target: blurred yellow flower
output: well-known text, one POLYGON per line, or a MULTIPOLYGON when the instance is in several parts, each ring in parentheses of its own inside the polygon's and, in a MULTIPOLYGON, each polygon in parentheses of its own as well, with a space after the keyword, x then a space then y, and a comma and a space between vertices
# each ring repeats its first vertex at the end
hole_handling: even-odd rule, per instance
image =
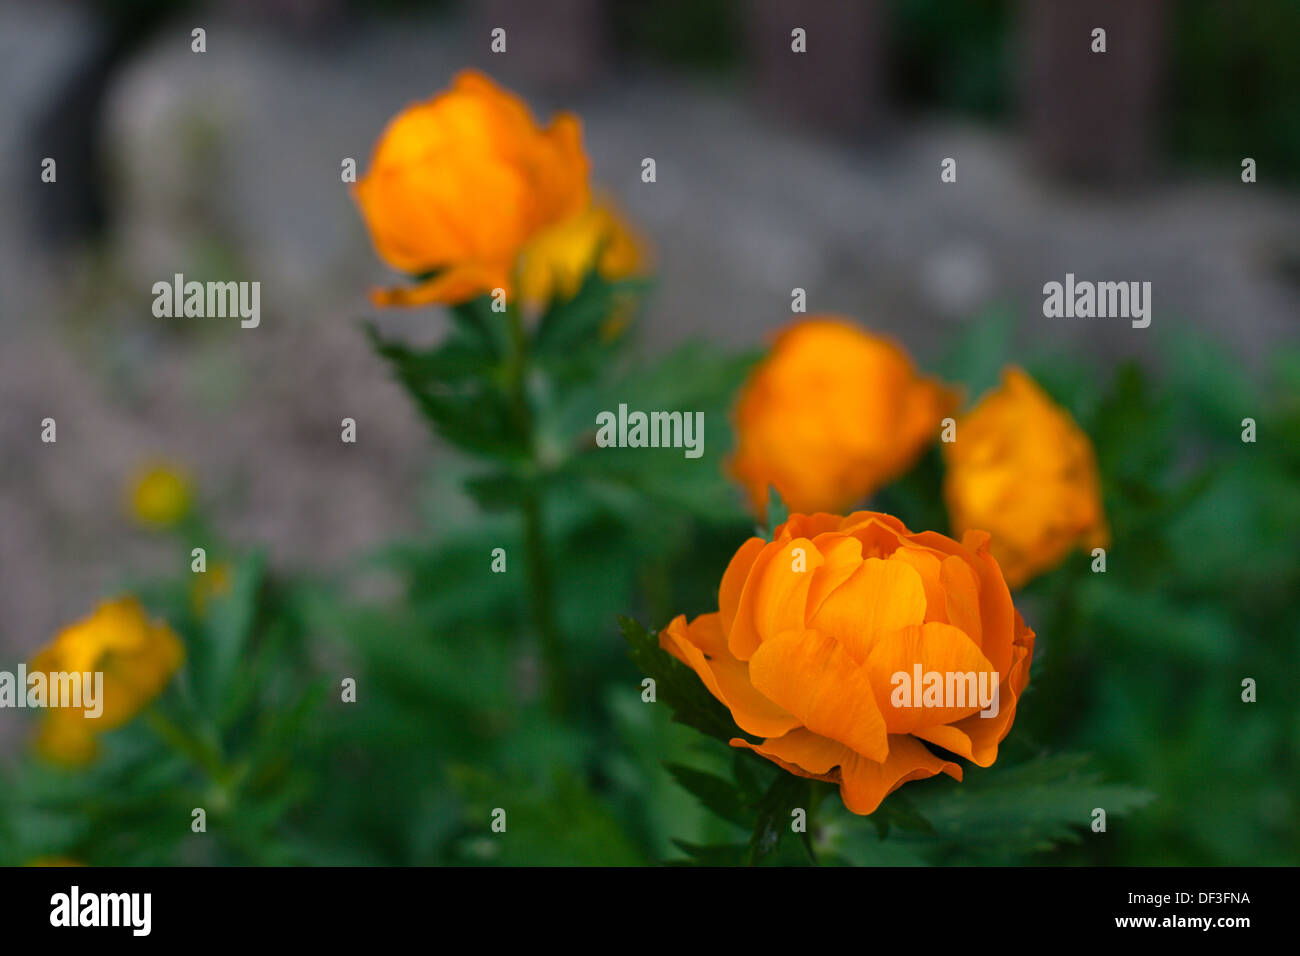
POLYGON ((1109 534, 1101 497, 1099 475, 1091 442, 1066 411, 1056 404, 1022 369, 1010 368, 1004 372, 1002 385, 982 398, 975 408, 957 421, 956 441, 942 445, 947 466, 944 493, 954 532, 960 535, 973 528, 992 533, 990 551, 1001 565, 1009 586, 1019 587, 1038 574, 1055 566, 1077 545, 1089 549, 1107 546, 1109 534))
POLYGON ((148 464, 139 469, 131 481, 129 489, 129 503, 130 511, 135 520, 144 525, 161 528, 176 524, 188 514, 192 501, 192 483, 188 474, 184 469, 171 464, 159 462, 148 464))
POLYGON ((94 758, 96 734, 124 725, 161 692, 184 659, 184 645, 164 621, 151 620, 138 600, 129 596, 101 603, 91 615, 63 629, 51 643, 37 653, 29 665, 29 672, 102 673, 102 714, 96 718, 86 716, 84 708, 51 708, 44 718, 37 740, 38 753, 56 762, 78 764, 94 758))
POLYGON ((379 256, 395 269, 424 279, 419 286, 377 291, 372 298, 379 305, 455 304, 500 287, 511 293, 511 273, 523 248, 541 231, 580 213, 589 204, 588 162, 582 147, 580 121, 569 113, 558 114, 546 128, 539 127, 522 100, 472 69, 458 74, 451 88, 424 102, 411 105, 391 121, 378 142, 367 174, 355 186, 355 196, 379 256))
POLYGON ((98 753, 98 744, 88 719, 73 719, 72 714, 62 711, 51 711, 40 723, 35 741, 36 752, 50 762, 67 766, 79 766, 91 762, 98 753))
POLYGON ((642 273, 646 261, 646 244, 608 200, 603 200, 580 213, 542 232, 525 248, 518 265, 519 294, 527 307, 543 307, 555 298, 568 299, 575 295, 586 275, 594 266, 605 279, 613 281, 642 273))
POLYGON ((769 484, 774 486, 792 513, 842 512, 909 468, 939 433, 941 420, 955 408, 958 394, 938 381, 920 376, 905 352, 889 340, 866 333, 847 320, 826 316, 798 321, 781 332, 767 357, 756 367, 743 388, 736 409, 737 449, 730 463, 731 472, 746 489, 754 511, 764 517, 769 484))

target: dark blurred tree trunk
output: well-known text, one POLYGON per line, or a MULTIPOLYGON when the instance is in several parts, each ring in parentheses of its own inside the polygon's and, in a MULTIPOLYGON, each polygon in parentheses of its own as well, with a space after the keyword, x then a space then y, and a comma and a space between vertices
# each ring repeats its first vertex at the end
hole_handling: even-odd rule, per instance
POLYGON ((1032 152, 1049 172, 1068 178, 1111 183, 1129 182, 1151 172, 1156 164, 1160 141, 1159 95, 1164 66, 1164 39, 1168 18, 1167 0, 1025 0, 1023 31, 1026 61, 1023 73, 1023 103, 1032 152), (1106 30, 1106 53, 1092 52, 1094 28, 1106 30))
POLYGON ((470 21, 471 43, 476 45, 469 58, 490 67, 493 74, 555 90, 573 90, 597 84, 605 70, 609 41, 604 0, 472 0, 470 21), (490 53, 491 31, 499 27, 506 30, 506 53, 490 53))
MULTIPOLYGON (((37 118, 29 140, 29 173, 37 182, 44 157, 56 160, 57 181, 31 190, 34 233, 53 246, 99 238, 107 230, 111 211, 106 195, 107 177, 103 153, 104 105, 116 74, 171 15, 185 8, 186 4, 159 0, 136 0, 132 2, 106 1, 92 5, 97 14, 97 32, 84 56, 75 63, 37 118)), ((180 40, 189 44, 188 33, 180 40)))
POLYGON ((745 0, 746 38, 757 94, 765 104, 786 115, 811 125, 847 134, 871 130, 882 117, 885 81, 884 56, 887 27, 885 4, 879 0, 804 0, 794 4, 785 0, 745 0), (806 53, 792 51, 792 32, 799 27, 806 32, 806 53))

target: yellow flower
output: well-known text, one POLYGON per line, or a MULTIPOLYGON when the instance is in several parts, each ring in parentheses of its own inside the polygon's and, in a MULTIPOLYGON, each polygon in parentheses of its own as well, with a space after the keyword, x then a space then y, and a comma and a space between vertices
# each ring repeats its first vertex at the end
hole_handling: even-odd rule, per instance
POLYGON ((605 200, 542 232, 528 245, 520 259, 518 275, 520 296, 529 308, 543 307, 555 298, 568 299, 575 295, 587 273, 595 266, 603 278, 613 281, 636 275, 643 270, 646 261, 645 244, 609 201, 605 200))
POLYGON ((102 603, 91 615, 63 629, 31 662, 28 672, 57 673, 102 673, 102 712, 99 717, 87 717, 84 708, 51 708, 45 716, 37 741, 38 752, 56 762, 78 764, 94 758, 96 734, 124 725, 160 693, 184 659, 184 646, 165 622, 150 620, 138 600, 129 596, 102 603))
POLYGON ((907 470, 938 435, 941 419, 956 406, 957 394, 935 380, 920 376, 905 352, 889 340, 870 335, 849 322, 835 317, 812 317, 789 326, 779 334, 768 357, 757 366, 743 388, 736 409, 737 447, 729 468, 748 493, 752 507, 761 516, 765 514, 769 483, 774 486, 792 513, 840 512, 907 470))
POLYGON ((134 477, 129 488, 129 505, 132 516, 143 525, 161 528, 171 526, 183 519, 190 510, 192 499, 192 485, 189 475, 183 469, 167 463, 152 463, 141 468, 134 477))
POLYGON ((67 766, 79 766, 92 762, 98 753, 98 741, 88 719, 78 720, 60 711, 51 711, 40 723, 35 742, 36 752, 50 762, 67 766))
POLYGON ((1014 588, 1060 563, 1074 547, 1105 547, 1109 539, 1094 451, 1088 438, 1068 414, 1019 368, 1006 369, 1001 386, 985 396, 974 409, 957 421, 956 441, 942 445, 947 466, 944 493, 955 534, 978 528, 992 533, 991 551, 1003 569, 1008 584, 1014 588))
POLYGON ((479 72, 460 72, 450 89, 406 109, 390 122, 376 147, 368 173, 356 184, 355 195, 379 256, 395 269, 425 279, 419 286, 375 292, 373 299, 379 305, 413 305, 461 302, 500 287, 511 293, 511 273, 523 248, 544 229, 577 214, 589 204, 588 163, 582 147, 580 122, 572 114, 558 114, 547 128, 538 127, 524 102, 479 72))

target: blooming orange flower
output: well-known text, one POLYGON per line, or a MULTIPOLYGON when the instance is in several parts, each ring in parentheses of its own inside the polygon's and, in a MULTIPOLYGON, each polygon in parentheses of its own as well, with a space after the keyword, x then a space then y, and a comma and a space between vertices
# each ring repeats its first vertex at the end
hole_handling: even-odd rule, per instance
POLYGON ((736 411, 737 447, 729 468, 745 489, 756 513, 764 515, 769 484, 774 486, 792 512, 841 511, 906 470, 938 435, 941 419, 957 406, 957 394, 935 380, 920 377, 905 352, 890 341, 866 333, 848 321, 832 317, 816 317, 792 324, 778 336, 768 357, 756 367, 741 392, 736 411))
POLYGON ((1027 684, 1035 637, 1017 611, 983 532, 969 532, 961 543, 934 532, 911 533, 896 517, 865 511, 842 517, 829 514, 795 515, 778 528, 772 542, 751 537, 734 555, 720 584, 719 610, 690 620, 678 615, 659 636, 661 646, 693 669, 744 732, 765 739, 757 744, 738 738, 731 745, 750 748, 795 775, 838 783, 846 807, 859 815, 872 813, 888 793, 909 781, 945 773, 960 780, 963 773, 952 754, 989 767, 1012 725, 1019 699, 1027 684), (994 706, 974 698, 984 678, 994 706), (932 696, 931 675, 939 675, 940 692, 932 696), (926 690, 911 683, 919 675, 926 690))
POLYGON ((368 173, 356 184, 355 195, 379 256, 396 269, 425 279, 416 287, 375 292, 374 299, 381 306, 460 302, 499 287, 510 291, 512 270, 523 247, 542 230, 581 212, 589 202, 587 159, 582 149, 580 123, 572 114, 558 114, 547 128, 538 127, 524 102, 479 72, 460 72, 449 90, 409 107, 391 121, 376 147, 368 173))
POLYGON ((942 446, 947 467, 944 493, 954 530, 959 534, 974 527, 992 533, 991 549, 1012 588, 1020 586, 1039 573, 1058 565, 1069 551, 1080 545, 1088 549, 1107 546, 1109 534, 1100 493, 1100 481, 1091 442, 1065 410, 1056 404, 1025 372, 1012 367, 1004 373, 1002 386, 985 396, 974 409, 958 420, 955 441, 942 446))
POLYGON ((125 724, 161 692, 184 658, 184 647, 166 622, 149 620, 146 611, 134 597, 125 597, 102 603, 92 615, 65 628, 31 660, 30 672, 103 673, 101 715, 89 718, 81 708, 52 708, 44 718, 37 740, 37 751, 52 761, 70 764, 86 763, 96 753, 96 734, 125 724))

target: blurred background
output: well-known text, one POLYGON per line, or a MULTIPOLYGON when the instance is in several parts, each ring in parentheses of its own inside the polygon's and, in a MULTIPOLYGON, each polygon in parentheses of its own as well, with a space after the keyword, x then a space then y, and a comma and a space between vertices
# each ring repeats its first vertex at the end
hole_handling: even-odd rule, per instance
MULTIPOLYGON (((175 548, 130 523, 123 488, 142 461, 167 458, 191 469, 207 512, 231 541, 266 547, 272 566, 330 570, 396 536, 463 523, 471 505, 445 487, 458 465, 434 445, 386 368, 362 345, 359 318, 429 339, 442 327, 433 309, 375 315, 366 290, 392 280, 375 257, 338 170, 347 156, 365 170, 375 138, 398 109, 443 88, 458 69, 477 65, 519 92, 543 115, 565 108, 581 115, 594 176, 650 241, 658 278, 641 331, 652 354, 694 337, 746 348, 789 321, 791 289, 807 289, 809 312, 839 312, 896 337, 929 369, 958 344, 1012 361, 1023 355, 1068 356, 1101 388, 1125 359, 1181 380, 1226 374, 1208 387, 1229 427, 1242 415, 1225 397, 1269 378, 1272 359, 1300 340, 1300 6, 1292 0, 856 0, 474 0, 430 2, 320 0, 1 2, 0 9, 0 663, 25 655, 130 573, 175 572, 175 548), (151 285, 174 275, 261 281, 262 326, 243 331, 235 321, 153 318, 151 285), (1152 282, 1152 326, 1133 330, 1125 320, 1044 320, 1041 286, 1070 272, 1085 278, 1152 282), (338 442, 338 421, 358 420, 357 446, 338 442), (42 418, 58 420, 58 444, 38 441, 42 418), (792 28, 807 30, 807 54, 789 55, 792 28), (44 156, 57 157, 57 186, 40 182, 44 156), (957 184, 940 183, 940 161, 957 159, 957 184), (494 27, 507 29, 507 54, 489 52, 494 27), (641 183, 642 158, 656 158, 657 183, 641 183), (1107 30, 1107 53, 1089 51, 1093 28, 1107 30), (206 54, 190 51, 193 28, 206 30, 206 54), (1257 161, 1258 183, 1242 183, 1245 157, 1257 161)), ((1282 829, 1295 804, 1271 789, 1248 811, 1282 829)), ((1294 540, 1273 542, 1274 584, 1295 581, 1294 540)), ((1232 835, 1186 859, 1236 863, 1245 851, 1232 835)), ((1214 521, 1239 522, 1235 492, 1207 507, 1214 521)), ((392 582, 362 575, 348 585, 382 597, 392 582)), ((16 752, 18 725, 0 719, 0 748, 16 752)), ((1286 618, 1274 638, 1295 646, 1298 622, 1286 618)), ((1240 793, 1212 812, 1239 812, 1240 793)), ((1281 731, 1293 749, 1300 725, 1281 731)))

